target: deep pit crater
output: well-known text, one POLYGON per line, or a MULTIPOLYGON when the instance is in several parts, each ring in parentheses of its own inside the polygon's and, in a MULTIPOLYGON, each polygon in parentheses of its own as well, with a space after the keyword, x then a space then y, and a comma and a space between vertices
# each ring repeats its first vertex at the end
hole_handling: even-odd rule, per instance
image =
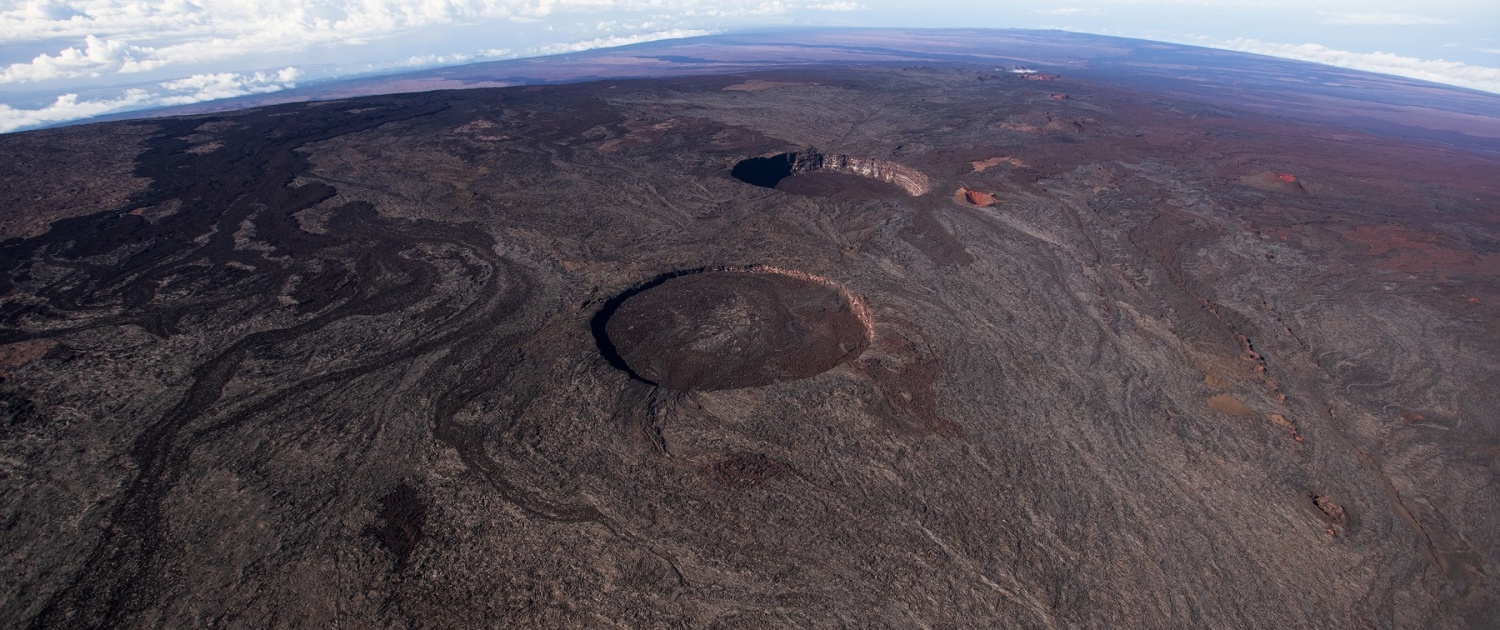
POLYGON ((610 303, 595 319, 595 335, 607 359, 636 378, 673 390, 718 390, 751 387, 814 376, 859 356, 869 346, 871 335, 868 312, 862 301, 833 281, 800 272, 764 267, 745 269, 708 270, 668 276, 626 293, 610 303))
POLYGON ((731 176, 745 183, 801 195, 861 199, 897 197, 902 195, 921 196, 931 189, 930 178, 915 169, 892 161, 846 155, 833 155, 807 150, 742 160, 731 169, 731 176))

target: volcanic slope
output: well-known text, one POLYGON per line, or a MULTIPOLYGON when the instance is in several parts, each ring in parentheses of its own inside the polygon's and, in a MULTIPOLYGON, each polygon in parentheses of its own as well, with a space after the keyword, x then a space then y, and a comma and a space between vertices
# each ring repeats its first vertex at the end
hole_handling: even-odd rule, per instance
MULTIPOLYGON (((105 212, 87 198, 69 218, 46 183, 5 179, 4 200, 48 199, 49 232, 25 225, 0 246, 0 494, 0 623, 8 627, 494 627, 1466 627, 1490 624, 1500 603, 1500 500, 1494 483, 1500 433, 1500 161, 1453 148, 1309 125, 1066 76, 1045 83, 960 65, 846 66, 732 75, 393 95, 99 126, 98 176, 147 184, 105 212), (824 155, 823 164, 759 186, 733 176, 742 162, 824 155)), ((24 134, 0 138, 5 152, 36 142, 24 134)))

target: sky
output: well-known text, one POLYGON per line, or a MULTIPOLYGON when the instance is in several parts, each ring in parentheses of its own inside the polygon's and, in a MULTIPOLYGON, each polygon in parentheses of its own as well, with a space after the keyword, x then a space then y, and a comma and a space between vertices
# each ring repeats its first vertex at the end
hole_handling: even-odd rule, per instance
POLYGON ((1217 47, 1398 75, 1500 93, 1500 0, 1325 0, 1315 3, 1299 0, 807 0, 0 0, 0 133, 78 120, 97 115, 284 90, 300 84, 373 73, 540 55, 755 28, 811 26, 1046 28, 1217 47))

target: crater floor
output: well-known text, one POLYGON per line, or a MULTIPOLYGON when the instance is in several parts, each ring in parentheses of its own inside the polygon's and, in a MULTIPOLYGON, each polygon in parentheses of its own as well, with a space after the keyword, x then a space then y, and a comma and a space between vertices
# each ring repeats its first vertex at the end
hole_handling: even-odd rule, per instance
POLYGON ((677 391, 729 389, 766 385, 779 381, 809 378, 856 357, 867 345, 870 332, 847 297, 834 287, 779 272, 716 271, 675 277, 627 298, 607 319, 607 340, 630 371, 650 382, 677 391))

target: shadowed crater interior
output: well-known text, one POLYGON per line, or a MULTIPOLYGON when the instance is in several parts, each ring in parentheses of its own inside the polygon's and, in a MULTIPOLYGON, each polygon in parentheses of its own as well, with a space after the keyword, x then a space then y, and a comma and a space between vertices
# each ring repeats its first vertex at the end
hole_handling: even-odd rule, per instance
POLYGON ((814 376, 858 356, 869 344, 869 327, 862 307, 834 284, 798 274, 756 270, 752 271, 708 271, 672 277, 627 295, 612 310, 603 314, 601 348, 612 362, 639 378, 673 390, 714 390, 750 387, 814 376))
POLYGON ((891 161, 843 155, 829 155, 809 150, 766 157, 749 158, 738 162, 730 172, 733 177, 748 184, 802 195, 862 199, 872 199, 906 195, 919 196, 929 191, 931 187, 928 177, 919 171, 891 161))

